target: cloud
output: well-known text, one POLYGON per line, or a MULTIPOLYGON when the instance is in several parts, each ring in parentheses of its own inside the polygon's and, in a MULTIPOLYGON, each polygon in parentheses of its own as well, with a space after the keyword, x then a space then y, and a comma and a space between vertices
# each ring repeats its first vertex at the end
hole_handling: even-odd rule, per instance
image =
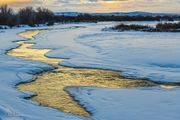
POLYGON ((179 8, 180 8, 179 0, 139 0, 46 0, 45 3, 45 5, 57 11, 76 11, 95 12, 106 12, 127 11, 139 11, 156 12, 179 12, 178 9, 179 8))
POLYGON ((33 1, 31 0, 0 0, 0 4, 15 4, 28 3, 33 1))

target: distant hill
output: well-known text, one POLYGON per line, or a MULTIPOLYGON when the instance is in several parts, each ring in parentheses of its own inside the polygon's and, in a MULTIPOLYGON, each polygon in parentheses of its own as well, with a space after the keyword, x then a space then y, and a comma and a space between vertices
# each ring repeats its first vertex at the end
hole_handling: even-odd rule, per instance
POLYGON ((80 15, 87 14, 95 16, 171 16, 180 15, 180 12, 179 14, 177 13, 152 13, 146 12, 136 11, 134 12, 119 12, 105 13, 89 13, 75 12, 55 12, 54 14, 57 16, 76 16, 80 15))

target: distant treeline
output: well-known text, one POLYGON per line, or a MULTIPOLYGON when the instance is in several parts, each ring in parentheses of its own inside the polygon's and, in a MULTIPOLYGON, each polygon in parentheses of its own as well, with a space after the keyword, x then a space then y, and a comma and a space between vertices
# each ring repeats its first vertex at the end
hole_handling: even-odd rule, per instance
POLYGON ((132 24, 131 25, 121 24, 115 26, 109 29, 120 31, 127 31, 132 30, 137 31, 152 32, 180 32, 180 22, 177 23, 160 23, 158 24, 154 27, 144 25, 140 25, 132 24))
POLYGON ((64 15, 59 16, 55 16, 53 12, 50 10, 45 8, 41 8, 33 9, 33 7, 28 7, 22 8, 18 11, 15 13, 13 9, 8 7, 7 5, 3 5, 1 6, 0 7, 0 25, 6 25, 11 27, 21 25, 38 26, 36 25, 43 24, 52 25, 56 22, 63 22, 61 23, 68 22, 92 22, 111 21, 160 21, 164 20, 171 21, 178 19, 180 19, 180 16, 157 16, 115 16, 114 15, 110 16, 104 16, 99 15, 99 16, 88 14, 81 14, 77 16, 62 16, 64 15))
POLYGON ((74 16, 55 16, 55 21, 58 22, 95 22, 112 21, 164 21, 162 20, 169 21, 173 21, 177 19, 180 19, 180 16, 176 15, 172 16, 141 16, 143 15, 135 16, 117 16, 113 15, 109 16, 102 16, 104 15, 100 16, 101 15, 97 16, 89 14, 80 14, 82 15, 74 16))

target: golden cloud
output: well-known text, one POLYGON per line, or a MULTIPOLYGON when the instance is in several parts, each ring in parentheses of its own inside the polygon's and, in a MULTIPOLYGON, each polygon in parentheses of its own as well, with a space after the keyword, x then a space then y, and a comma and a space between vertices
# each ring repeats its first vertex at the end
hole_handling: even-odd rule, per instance
POLYGON ((11 4, 24 3, 28 3, 33 1, 31 0, 0 0, 0 4, 11 4))

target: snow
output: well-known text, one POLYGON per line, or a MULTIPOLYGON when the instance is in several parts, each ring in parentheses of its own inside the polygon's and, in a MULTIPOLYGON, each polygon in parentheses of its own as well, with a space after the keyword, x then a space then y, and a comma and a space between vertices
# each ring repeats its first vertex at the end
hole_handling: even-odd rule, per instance
MULTIPOLYGON (((67 24, 52 26, 50 31, 39 34, 35 40, 28 42, 36 42, 37 44, 31 47, 36 48, 50 48, 54 50, 46 55, 50 57, 67 58, 61 65, 76 67, 91 67, 96 68, 118 70, 122 71, 123 75, 130 77, 138 77, 147 78, 154 81, 167 82, 175 83, 176 82, 180 83, 180 39, 180 34, 176 33, 156 33, 134 32, 124 32, 102 31, 103 27, 110 27, 119 23, 113 22, 106 22, 102 23, 91 23, 67 24)), ((83 105, 90 111, 93 113, 92 119, 97 120, 145 120, 179 120, 180 116, 179 115, 180 108, 179 101, 180 97, 179 92, 179 88, 173 89, 165 89, 157 87, 147 88, 125 89, 104 89, 88 87, 67 87, 66 89, 83 105)), ((29 81, 33 78, 33 74, 52 69, 52 67, 43 63, 23 60, 18 58, 11 57, 5 54, 7 50, 14 48, 18 46, 18 45, 12 41, 25 39, 18 36, 17 33, 30 28, 18 28, 20 29, 2 30, 5 32, 0 32, 0 84, 0 119, 7 120, 20 120, 24 119, 29 120, 86 120, 86 118, 66 113, 64 113, 54 109, 37 105, 39 104, 22 98, 32 95, 32 93, 18 91, 15 87, 16 83, 29 81)), ((150 22, 142 22, 139 24, 146 24, 153 25, 156 23, 150 22)))
MULTIPOLYGON (((112 26, 118 23, 112 23, 106 22, 108 23, 88 24, 72 24, 72 26, 77 26, 72 29, 65 29, 64 26, 69 27, 66 25, 60 25, 58 30, 53 30, 48 32, 48 34, 45 33, 40 35, 36 40, 37 44, 32 48, 53 48, 54 50, 46 55, 50 57, 68 58, 64 62, 60 63, 65 66, 78 67, 89 67, 105 69, 109 69, 123 71, 123 75, 130 77, 145 78, 149 79, 153 81, 160 82, 175 83, 180 82, 180 56, 180 39, 179 41, 180 35, 179 33, 168 33, 164 32, 160 33, 138 32, 124 32, 102 31, 102 28, 112 26)), ((143 24, 147 24, 153 26, 158 22, 125 22, 129 24, 132 23, 143 24)))
MULTIPOLYGON (((159 33, 137 32, 124 32, 102 31, 102 28, 112 26, 118 23, 111 23, 107 23, 89 24, 71 24, 71 26, 78 26, 73 29, 64 29, 65 25, 58 26, 59 30, 52 31, 39 35, 35 41, 38 43, 32 47, 35 48, 53 48, 53 51, 46 55, 52 57, 67 58, 61 65, 73 67, 81 67, 96 68, 118 70, 122 71, 123 75, 130 77, 145 78, 153 81, 165 83, 179 83, 180 73, 179 75, 180 69, 180 40, 179 42, 180 34, 178 33, 159 33)), ((87 87, 67 87, 66 90, 70 92, 80 104, 84 106, 93 114, 92 118, 96 120, 145 120, 179 120, 180 116, 179 115, 180 108, 179 103, 180 96, 179 95, 179 88, 173 89, 164 89, 159 87, 130 89, 106 89, 87 87)), ((151 22, 134 22, 132 23, 146 24, 154 26, 157 23, 151 22)))
POLYGON ((169 89, 161 89, 157 87, 151 88, 128 89, 104 89, 100 88, 80 87, 69 87, 67 88, 66 88, 76 99, 77 100, 89 110, 91 111, 97 120, 179 120, 180 116, 178 113, 180 110, 179 99, 180 101, 179 89, 167 90, 169 89))
POLYGON ((32 93, 27 93, 18 91, 15 87, 16 84, 22 82, 26 82, 33 79, 33 74, 41 72, 52 69, 52 67, 48 65, 41 63, 37 62, 27 61, 21 59, 8 56, 5 54, 7 50, 17 47, 17 44, 16 44, 11 41, 19 40, 23 40, 23 38, 20 38, 17 34, 17 33, 22 31, 25 29, 14 29, 12 30, 5 30, 5 32, 1 33, 0 34, 0 42, 1 40, 0 49, 0 101, 0 120, 25 120, 23 119, 30 120, 79 120, 83 120, 84 118, 70 114, 61 112, 57 110, 45 107, 38 106, 37 103, 31 102, 22 98, 32 95, 32 93))

